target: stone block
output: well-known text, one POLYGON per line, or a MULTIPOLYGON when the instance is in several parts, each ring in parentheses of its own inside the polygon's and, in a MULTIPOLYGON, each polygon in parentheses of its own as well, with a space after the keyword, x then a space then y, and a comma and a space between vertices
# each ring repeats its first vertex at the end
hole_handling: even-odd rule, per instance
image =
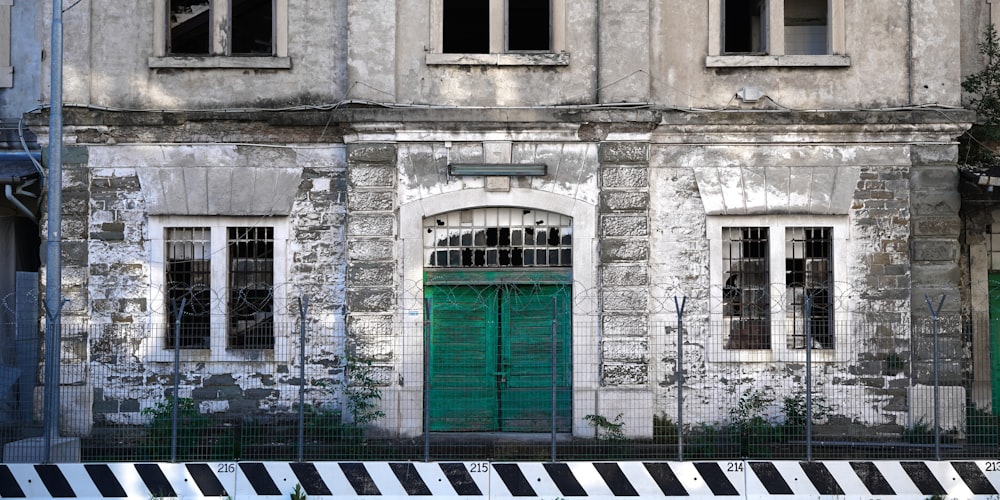
POLYGON ((350 186, 356 188, 392 188, 395 184, 396 176, 396 172, 395 168, 389 166, 373 165, 364 165, 358 166, 352 165, 348 171, 348 181, 350 186))
POLYGON ((648 168, 642 167, 626 167, 616 166, 601 169, 601 179, 603 187, 608 188, 636 189, 649 187, 649 172, 648 168))
POLYGON ((394 216, 390 215, 364 215, 352 214, 348 216, 348 225, 347 223, 348 234, 352 236, 393 236, 395 233, 396 220, 394 216))
POLYGON ((633 237, 643 237, 649 235, 649 223, 648 218, 644 215, 605 215, 601 217, 602 222, 603 236, 608 237, 620 236, 633 237))
POLYGON ((608 362, 603 364, 601 378, 603 385, 611 387, 622 386, 640 386, 648 384, 649 370, 649 366, 645 363, 608 362))
POLYGON ((644 239, 602 239, 600 244, 602 260, 606 262, 641 261, 645 261, 648 257, 649 253, 648 242, 644 239))
POLYGON ((912 241, 913 261, 943 261, 954 262, 958 258, 959 246, 957 240, 925 239, 912 241))
POLYGON ((211 386, 209 387, 199 387, 192 390, 191 396, 195 401, 218 400, 232 400, 244 398, 243 390, 237 386, 211 386))
POLYGON ((959 217, 955 216, 947 217, 925 217, 919 218, 914 221, 912 235, 920 237, 951 237, 957 239, 961 231, 961 221, 959 217))
POLYGON ((613 288, 602 292, 602 302, 604 311, 646 311, 649 299, 648 290, 644 288, 632 289, 613 288))
POLYGON ((615 338, 602 341, 602 355, 603 359, 609 361, 633 363, 648 363, 649 348, 648 341, 644 339, 615 338))
MULTIPOLYGON (((914 166, 937 165, 949 165, 954 167, 958 160, 958 146, 950 144, 940 144, 936 145, 910 145, 911 161, 914 166)), ((956 183, 957 181, 957 170, 956 172, 956 183)))
POLYGON ((347 306, 349 311, 354 312, 383 312, 395 310, 396 302, 396 295, 393 288, 379 287, 377 288, 353 288, 348 290, 347 299, 347 306))
POLYGON ((602 320, 602 332, 606 337, 615 336, 632 337, 636 338, 641 337, 647 337, 649 332, 649 326, 646 316, 637 314, 604 314, 602 320))
POLYGON ((961 274, 961 269, 957 263, 950 261, 945 261, 940 263, 925 263, 917 264, 912 266, 912 281, 914 285, 920 286, 924 285, 933 286, 939 286, 949 284, 957 286, 960 284, 961 274))
POLYGON ((348 160, 354 162, 390 163, 395 162, 396 156, 396 149, 395 145, 389 144, 352 144, 348 146, 348 160))
POLYGON ((956 190, 943 187, 935 191, 923 191, 914 193, 911 202, 911 208, 914 219, 918 216, 954 216, 958 214, 961 206, 960 194, 956 190))
POLYGON ((627 163, 632 164, 647 163, 649 159, 649 147, 648 143, 617 142, 606 142, 599 145, 599 161, 602 163, 627 163))
POLYGON ((373 285, 384 285, 388 283, 392 283, 396 268, 395 263, 391 262, 376 262, 374 263, 353 263, 348 266, 348 282, 354 285, 368 286, 373 285))
POLYGON ((646 265, 608 265, 603 267, 601 275, 601 283, 605 286, 636 286, 648 284, 648 274, 646 265))
POLYGON ((646 211, 649 207, 649 193, 641 191, 603 191, 600 196, 601 202, 601 210, 607 212, 630 211, 646 211))
POLYGON ((390 239, 380 238, 378 239, 356 239, 348 242, 348 259, 355 261, 373 261, 394 259, 395 242, 390 239))
MULTIPOLYGON (((651 391, 644 389, 621 389, 605 388, 598 391, 597 406, 594 410, 594 414, 602 416, 612 422, 621 414, 620 422, 624 423, 622 430, 626 437, 636 439, 651 438, 653 434, 653 419, 654 405, 650 404, 653 399, 651 391)), ((582 437, 594 437, 591 433, 582 437)))
MULTIPOLYGON (((964 387, 958 386, 940 386, 938 390, 937 404, 938 423, 941 431, 957 431, 960 435, 964 435, 964 425, 966 414, 966 391, 964 387)), ((908 426, 926 425, 933 429, 935 421, 935 387, 927 385, 913 385, 909 390, 908 396, 909 408, 909 419, 908 426)))
MULTIPOLYGON (((59 387, 59 436, 78 437, 89 436, 93 425, 94 393, 93 388, 87 385, 78 385, 70 386, 64 385, 59 387)), ((43 421, 44 411, 45 386, 38 386, 34 388, 33 398, 34 418, 39 421, 43 421)))
POLYGON ((35 437, 4 444, 3 461, 7 464, 19 463, 38 464, 45 463, 47 459, 51 463, 77 463, 81 461, 81 442, 79 437, 67 437, 59 436, 51 439, 48 456, 46 452, 46 444, 43 437, 35 437))

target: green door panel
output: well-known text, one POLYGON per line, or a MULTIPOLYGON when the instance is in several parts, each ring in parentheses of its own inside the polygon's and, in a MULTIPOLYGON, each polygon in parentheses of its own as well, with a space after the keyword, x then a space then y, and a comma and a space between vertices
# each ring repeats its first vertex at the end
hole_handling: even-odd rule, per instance
POLYGON ((553 361, 555 365, 557 431, 568 431, 570 422, 570 385, 571 381, 570 332, 570 300, 569 287, 554 285, 518 285, 504 287, 502 295, 501 338, 504 383, 499 387, 500 416, 501 430, 519 432, 545 432, 551 429, 553 394, 553 361), (553 335, 555 335, 555 356, 553 356, 553 335))
POLYGON ((458 287, 427 287, 424 295, 430 300, 432 311, 430 328, 429 399, 430 431, 489 431, 497 429, 497 400, 495 368, 496 364, 497 292, 495 287, 478 286, 458 287))
POLYGON ((473 285, 443 284, 433 285, 425 284, 425 296, 429 301, 430 356, 429 367, 429 427, 431 431, 468 431, 547 432, 551 430, 553 361, 552 340, 555 317, 557 432, 568 432, 571 424, 572 369, 571 342, 571 287, 567 284, 511 284, 498 272, 494 284, 485 284, 480 280, 473 285))
POLYGON ((992 398, 992 407, 995 415, 1000 407, 1000 272, 989 272, 990 327, 990 355, 992 398))

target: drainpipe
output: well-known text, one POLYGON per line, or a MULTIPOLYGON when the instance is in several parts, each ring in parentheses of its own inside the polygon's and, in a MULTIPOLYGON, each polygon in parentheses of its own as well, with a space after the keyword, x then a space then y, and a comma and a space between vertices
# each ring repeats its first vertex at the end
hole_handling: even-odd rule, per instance
POLYGON ((37 218, 32 211, 27 208, 23 203, 14 196, 13 191, 13 184, 5 182, 7 179, 0 179, 0 183, 5 184, 5 198, 27 217, 37 224, 37 218))

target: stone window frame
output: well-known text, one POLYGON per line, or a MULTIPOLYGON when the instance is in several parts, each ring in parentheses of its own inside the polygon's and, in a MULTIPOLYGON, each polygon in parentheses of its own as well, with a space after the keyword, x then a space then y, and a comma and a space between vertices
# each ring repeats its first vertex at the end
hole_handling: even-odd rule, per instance
POLYGON ((292 355, 285 340, 281 339, 284 328, 293 318, 286 313, 287 301, 284 283, 288 280, 287 266, 289 233, 288 219, 279 217, 197 216, 150 216, 148 230, 150 269, 150 292, 149 303, 151 307, 149 340, 152 344, 150 352, 155 353, 155 357, 164 361, 173 361, 174 347, 167 344, 165 327, 169 327, 169 314, 167 307, 166 261, 165 250, 167 228, 209 228, 211 232, 211 253, 222 258, 212 259, 211 282, 212 303, 210 348, 181 348, 180 354, 181 361, 243 361, 253 358, 285 359, 292 355), (262 226, 273 228, 274 253, 273 260, 273 305, 274 343, 273 348, 231 348, 227 346, 228 327, 227 294, 218 291, 228 289, 227 229, 231 227, 257 227, 262 226))
MULTIPOLYGON (((787 228, 832 227, 832 259, 834 282, 833 289, 834 345, 832 349, 812 349, 813 359, 817 361, 842 361, 847 359, 852 341, 851 312, 839 292, 850 280, 848 271, 847 254, 850 247, 850 233, 847 216, 829 215, 743 215, 739 216, 709 216, 706 225, 709 243, 710 301, 711 305, 710 325, 724 325, 724 294, 725 282, 723 260, 724 250, 723 229, 742 227, 767 227, 771 235, 769 257, 771 282, 783 282, 785 274, 785 253, 787 228), (779 237, 782 244, 773 244, 779 237)), ((785 330, 787 309, 783 294, 773 293, 773 286, 770 301, 770 349, 726 349, 727 333, 722 326, 710 330, 713 337, 709 349, 709 359, 718 362, 746 362, 805 361, 806 349, 788 347, 788 334, 785 330)))
POLYGON ((784 27, 784 0, 763 0, 768 3, 765 9, 766 49, 764 54, 726 54, 724 50, 724 5, 726 0, 709 0, 709 50, 705 61, 706 67, 849 67, 851 63, 850 58, 846 53, 846 35, 845 31, 846 19, 844 0, 828 0, 828 53, 820 55, 795 55, 785 54, 785 34, 783 29, 768 29, 774 26, 784 27))
POLYGON ((565 66, 569 64, 569 55, 566 49, 566 0, 550 0, 551 43, 549 51, 539 52, 514 52, 506 50, 506 0, 490 0, 490 52, 485 54, 469 53, 443 53, 444 41, 444 0, 430 0, 430 42, 425 61, 426 65, 491 66, 565 66))
POLYGON ((192 69, 233 68, 260 69, 291 69, 291 61, 288 55, 288 0, 274 0, 274 50, 273 55, 253 56, 232 56, 227 54, 227 49, 224 42, 227 37, 221 32, 229 23, 231 0, 210 0, 213 31, 210 35, 210 55, 171 55, 167 53, 167 43, 169 27, 169 0, 153 0, 154 45, 153 54, 148 60, 148 67, 153 68, 192 69))

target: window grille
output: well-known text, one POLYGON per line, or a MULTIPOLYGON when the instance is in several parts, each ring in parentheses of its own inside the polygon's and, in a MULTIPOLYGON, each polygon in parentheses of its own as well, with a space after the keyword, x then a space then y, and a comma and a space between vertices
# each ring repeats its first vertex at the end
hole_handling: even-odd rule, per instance
POLYGON ((177 344, 174 336, 177 330, 177 321, 180 316, 180 335, 179 344, 181 348, 210 348, 211 308, 211 229, 203 227, 190 227, 188 228, 167 228, 165 236, 166 276, 166 306, 169 322, 167 326, 167 347, 172 348, 177 344))
POLYGON ((228 271, 229 315, 229 327, 227 343, 228 348, 273 348, 274 342, 273 321, 274 249, 274 229, 270 227, 227 227, 229 267, 228 271))
POLYGON ((723 265, 724 279, 723 302, 723 316, 729 326, 729 336, 726 348, 737 349, 770 349, 770 299, 769 288, 770 280, 768 227, 723 228, 723 265))
POLYGON ((814 348, 832 348, 834 339, 832 319, 833 303, 832 227, 798 227, 786 229, 786 250, 785 261, 787 312, 791 319, 791 330, 788 336, 789 348, 804 348, 806 344, 806 328, 810 328, 814 348), (806 298, 810 300, 809 317, 806 317, 806 298))

